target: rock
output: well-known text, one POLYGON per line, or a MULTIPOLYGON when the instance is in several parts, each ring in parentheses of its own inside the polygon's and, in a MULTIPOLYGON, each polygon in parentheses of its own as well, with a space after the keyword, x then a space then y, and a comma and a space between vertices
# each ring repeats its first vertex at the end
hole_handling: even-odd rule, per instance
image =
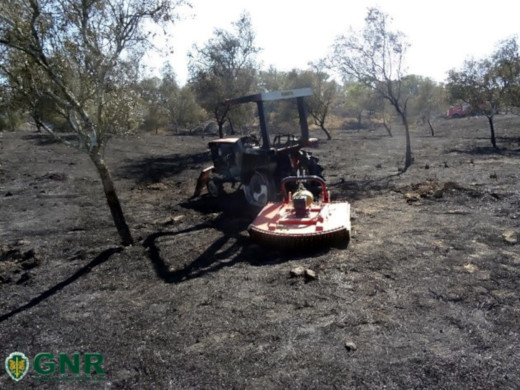
POLYGON ((160 191, 164 190, 168 190, 168 186, 163 183, 157 182, 159 183, 153 183, 147 186, 147 189, 152 190, 156 190, 160 191))
POLYGON ((354 342, 349 340, 345 342, 345 347, 347 350, 348 351, 355 351, 357 350, 357 346, 354 342))
POLYGON ((169 216, 163 219, 157 219, 152 222, 155 225, 167 225, 172 223, 173 221, 171 217, 172 216, 169 216))
POLYGON ((413 192, 406 192, 404 196, 407 202, 410 203, 419 201, 421 197, 420 198, 420 194, 413 192))
POLYGON ((291 269, 290 273, 291 277, 299 277, 304 275, 306 271, 304 267, 300 266, 299 266, 292 269, 291 269))
POLYGON ((315 271, 311 270, 312 269, 304 268, 303 266, 299 266, 292 269, 291 269, 290 273, 291 277, 305 277, 306 280, 309 281, 317 279, 317 275, 315 271))
POLYGON ((173 216, 172 219, 173 222, 178 222, 184 218, 184 215, 175 215, 177 216, 173 216))
POLYGON ((305 278, 308 280, 313 280, 317 279, 317 275, 316 272, 310 269, 305 269, 305 278))
POLYGON ((163 219, 158 219, 153 221, 153 224, 168 225, 178 222, 184 218, 184 215, 178 215, 174 216, 169 216, 163 219))
POLYGON ((514 231, 512 230, 508 230, 502 234, 502 236, 505 242, 506 242, 509 244, 514 245, 518 243, 518 234, 514 231))
POLYGON ((478 267, 471 263, 466 263, 468 264, 464 264, 463 267, 468 273, 473 273, 477 271, 478 271, 478 267))

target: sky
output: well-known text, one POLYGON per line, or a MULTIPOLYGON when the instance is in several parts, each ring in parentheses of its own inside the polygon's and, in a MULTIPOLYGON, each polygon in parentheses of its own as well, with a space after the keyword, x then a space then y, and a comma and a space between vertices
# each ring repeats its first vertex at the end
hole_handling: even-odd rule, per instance
POLYGON ((184 85, 188 77, 187 62, 187 53, 193 49, 193 44, 202 45, 212 37, 216 28, 232 30, 232 22, 237 20, 243 11, 249 12, 253 28, 256 34, 256 45, 262 49, 258 56, 262 69, 268 69, 271 65, 282 72, 293 69, 308 69, 308 62, 315 62, 327 55, 337 35, 348 33, 351 26, 356 31, 363 27, 368 7, 377 7, 393 19, 392 29, 402 31, 411 45, 406 56, 406 66, 409 74, 416 74, 429 77, 439 82, 445 81, 448 70, 461 67, 465 59, 485 57, 493 52, 497 43, 514 35, 520 36, 520 1, 516 0, 422 0, 261 0, 191 0, 192 7, 181 10, 181 18, 170 31, 169 42, 175 51, 170 55, 150 55, 147 62, 152 71, 160 69, 166 59, 170 62, 180 84, 184 85))

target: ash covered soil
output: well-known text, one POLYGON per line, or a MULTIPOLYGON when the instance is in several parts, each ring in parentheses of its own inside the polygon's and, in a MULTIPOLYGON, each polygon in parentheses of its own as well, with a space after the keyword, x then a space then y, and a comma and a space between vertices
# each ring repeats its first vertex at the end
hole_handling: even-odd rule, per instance
MULTIPOLYGON (((241 191, 231 192, 218 202, 206 195, 190 200, 199 171, 209 164, 207 137, 180 135, 144 135, 110 141, 106 154, 136 245, 122 249, 96 173, 88 157, 32 131, 0 133, 1 153, 0 190, 0 338, 2 360, 15 350, 32 357, 39 353, 102 353, 105 381, 41 383, 31 371, 22 381, 25 388, 173 388, 380 388, 515 389, 520 384, 520 118, 503 116, 496 118, 499 152, 491 148, 486 118, 437 120, 435 138, 422 128, 411 132, 415 164, 405 173, 398 173, 404 159, 404 138, 397 126, 392 139, 383 131, 335 132, 333 141, 324 141, 312 153, 320 159, 333 199, 349 201, 352 207, 352 238, 347 249, 330 248, 288 253, 262 248, 250 242, 246 229, 258 211, 247 208, 241 191), (298 265, 315 272, 316 278, 290 275, 298 265)), ((0 388, 21 388, 0 370, 0 388)))

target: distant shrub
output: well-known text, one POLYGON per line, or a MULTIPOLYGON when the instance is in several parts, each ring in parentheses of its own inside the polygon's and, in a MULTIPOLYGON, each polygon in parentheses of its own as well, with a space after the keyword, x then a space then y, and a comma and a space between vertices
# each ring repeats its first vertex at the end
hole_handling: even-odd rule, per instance
POLYGON ((0 112, 0 131, 14 131, 18 129, 25 121, 25 119, 22 110, 8 110, 10 109, 0 112))
POLYGON ((354 119, 347 119, 342 123, 341 128, 345 130, 363 130, 368 128, 368 127, 364 122, 360 122, 354 119))

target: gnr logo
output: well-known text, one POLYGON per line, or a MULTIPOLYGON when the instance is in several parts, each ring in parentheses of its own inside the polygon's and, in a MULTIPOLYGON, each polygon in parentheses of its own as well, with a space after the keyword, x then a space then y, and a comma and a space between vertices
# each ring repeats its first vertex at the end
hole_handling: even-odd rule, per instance
MULTIPOLYGON (((70 354, 60 353, 56 356, 52 353, 44 352, 36 355, 33 360, 32 367, 33 371, 38 375, 34 379, 46 381, 57 381, 61 380, 74 381, 97 381, 106 379, 105 372, 102 365, 104 361, 103 355, 99 353, 87 353, 83 354, 77 353, 70 354)), ((26 375, 29 368, 29 359, 20 352, 16 352, 9 355, 6 361, 6 370, 13 380, 19 381, 26 375)))
POLYGON ((5 367, 6 371, 11 378, 17 382, 21 380, 27 373, 29 369, 29 360, 26 355, 20 352, 13 352, 6 358, 5 363, 5 367))

